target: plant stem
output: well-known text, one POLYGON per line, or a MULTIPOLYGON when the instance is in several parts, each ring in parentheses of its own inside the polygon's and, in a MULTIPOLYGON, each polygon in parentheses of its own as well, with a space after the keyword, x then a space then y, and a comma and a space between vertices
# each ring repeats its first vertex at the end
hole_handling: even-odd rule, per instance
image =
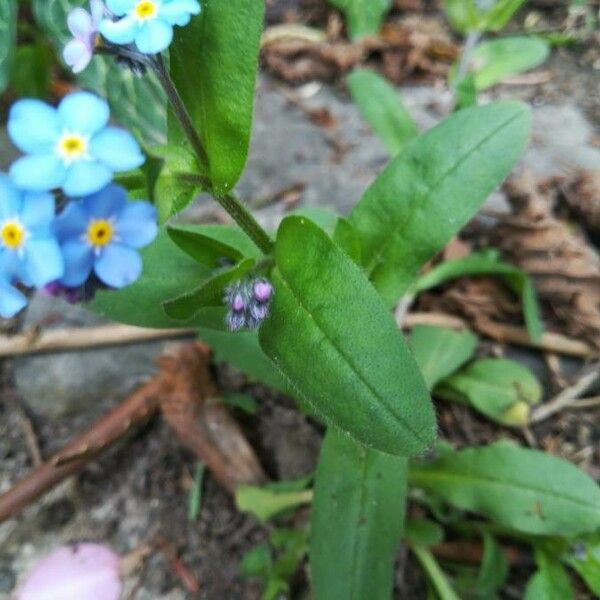
POLYGON ((461 600, 450 585, 432 553, 425 547, 411 544, 410 547, 433 585, 437 593, 441 600, 461 600))
POLYGON ((465 76, 467 75, 473 51, 481 36, 481 32, 477 31, 470 31, 467 36, 456 75, 453 86, 454 90, 457 90, 465 76))
MULTIPOLYGON (((185 176, 186 180, 197 184, 206 189, 243 230, 261 251, 265 254, 271 254, 274 246, 271 238, 241 201, 231 192, 223 194, 215 192, 207 179, 200 175, 185 176)), ((209 160, 201 140, 182 99, 167 69, 160 54, 152 63, 153 68, 166 93, 170 105, 193 149, 201 166, 208 170, 209 160)))
POLYGON ((184 133, 188 139, 201 165, 204 169, 208 169, 209 163, 207 155, 201 140, 195 128, 191 118, 177 89, 167 70, 162 56, 158 55, 152 63, 155 72, 161 84, 164 89, 174 114, 180 123, 184 133))

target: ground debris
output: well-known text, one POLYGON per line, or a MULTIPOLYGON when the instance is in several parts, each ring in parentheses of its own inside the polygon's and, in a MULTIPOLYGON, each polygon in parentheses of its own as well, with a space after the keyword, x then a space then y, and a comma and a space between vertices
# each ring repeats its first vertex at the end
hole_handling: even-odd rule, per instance
POLYGON ((262 54, 264 65, 268 71, 289 82, 299 82, 311 80, 335 80, 358 65, 367 65, 380 70, 387 78, 396 83, 414 75, 434 77, 446 77, 450 65, 458 55, 458 49, 440 18, 423 16, 408 16, 387 21, 382 28, 379 36, 351 42, 341 37, 337 19, 329 19, 326 41, 318 41, 314 36, 300 35, 294 38, 290 34, 279 38, 266 34, 267 43, 263 45, 262 54))
POLYGON ((589 242, 585 234, 577 224, 556 216, 560 205, 560 185, 557 181, 537 182, 529 174, 511 180, 504 186, 514 212, 510 215, 501 217, 494 236, 506 259, 524 270, 533 277, 539 297, 552 311, 552 316, 569 335, 587 340, 600 349, 600 257, 597 251, 589 242))

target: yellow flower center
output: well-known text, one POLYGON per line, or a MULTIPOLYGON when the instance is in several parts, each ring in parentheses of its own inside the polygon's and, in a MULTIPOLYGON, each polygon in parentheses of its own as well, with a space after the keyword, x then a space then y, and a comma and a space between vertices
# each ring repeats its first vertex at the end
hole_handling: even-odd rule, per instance
POLYGON ((18 250, 24 244, 26 236, 26 232, 23 226, 19 223, 15 221, 10 221, 4 223, 1 227, 1 237, 3 245, 7 248, 13 250, 18 250))
POLYGON ((57 149, 58 153, 67 164, 69 164, 86 156, 88 148, 88 142, 86 138, 79 134, 66 134, 59 140, 57 149))
POLYGON ((153 0, 142 0, 138 2, 134 10, 136 17, 140 20, 146 20, 154 18, 157 15, 158 9, 156 2, 153 0))
POLYGON ((89 244, 98 249, 103 247, 110 243, 114 236, 114 226, 110 221, 102 219, 97 220, 93 220, 89 223, 87 231, 87 240, 89 244))

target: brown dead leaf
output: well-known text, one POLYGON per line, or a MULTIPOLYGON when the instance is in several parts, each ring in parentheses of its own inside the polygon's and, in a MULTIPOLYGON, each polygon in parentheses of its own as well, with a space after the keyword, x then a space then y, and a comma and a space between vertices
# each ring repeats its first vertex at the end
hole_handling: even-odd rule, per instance
POLYGON ((421 16, 409 17, 387 22, 382 28, 379 37, 367 38, 352 43, 339 37, 339 30, 334 19, 329 21, 327 42, 304 37, 276 39, 263 47, 262 55, 265 68, 286 81, 297 82, 312 80, 330 80, 338 78, 359 64, 368 64, 378 68, 392 81, 398 82, 413 74, 445 77, 451 64, 458 55, 458 50, 439 18, 421 16))
POLYGON ((539 297, 549 305, 560 324, 572 337, 582 337, 600 349, 600 255, 588 242, 585 235, 575 224, 559 219, 554 210, 559 192, 558 185, 551 186, 539 184, 527 174, 517 179, 511 180, 504 186, 513 207, 513 214, 502 218, 496 229, 495 237, 506 258, 533 276, 539 297))
POLYGON ((581 171, 576 174, 570 179, 564 183, 561 189, 569 206, 576 216, 580 218, 583 226, 588 230, 596 233, 600 233, 600 171, 581 171))

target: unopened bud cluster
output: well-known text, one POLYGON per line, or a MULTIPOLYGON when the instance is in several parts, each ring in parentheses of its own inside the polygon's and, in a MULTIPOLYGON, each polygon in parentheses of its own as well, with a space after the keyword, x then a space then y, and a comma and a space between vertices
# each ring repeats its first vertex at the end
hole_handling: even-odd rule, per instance
POLYGON ((226 318, 227 327, 231 331, 238 331, 245 328, 250 329, 256 329, 267 316, 269 311, 269 306, 273 293, 273 287, 266 279, 260 278, 253 279, 243 279, 229 286, 225 290, 224 300, 229 309, 226 318))

